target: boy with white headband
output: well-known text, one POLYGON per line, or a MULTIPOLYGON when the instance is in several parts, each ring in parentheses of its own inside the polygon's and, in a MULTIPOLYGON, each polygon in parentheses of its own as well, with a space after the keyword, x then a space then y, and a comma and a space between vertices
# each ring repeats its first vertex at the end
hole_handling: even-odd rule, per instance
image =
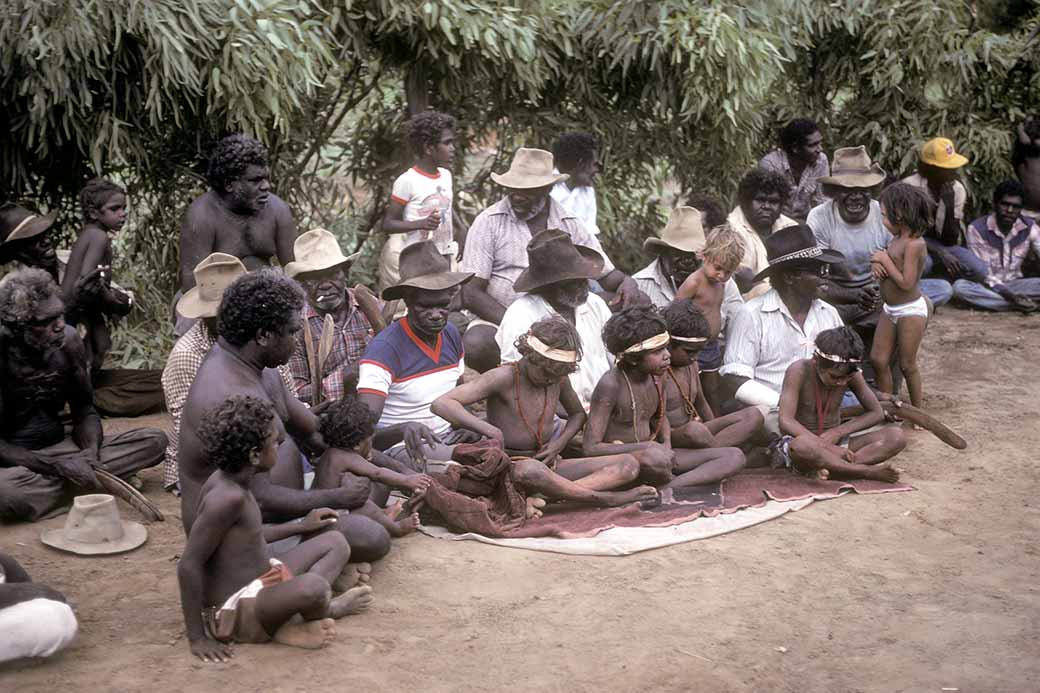
POLYGON ((892 482, 898 480, 899 474, 887 461, 905 448, 905 437, 899 427, 891 426, 865 432, 883 422, 884 416, 881 406, 860 371, 865 349, 862 340, 852 328, 843 326, 822 331, 815 340, 816 349, 812 358, 796 360, 786 370, 779 406, 779 425, 784 436, 773 446, 774 464, 822 478, 832 477, 846 479, 861 478, 892 482), (842 423, 840 415, 841 402, 846 389, 851 389, 864 409, 862 414, 842 423))
POLYGON ((517 338, 515 346, 521 356, 520 360, 504 364, 450 391, 434 401, 430 411, 458 428, 466 428, 501 442, 504 450, 516 459, 514 479, 529 491, 537 491, 553 499, 572 500, 600 505, 655 501, 658 493, 650 486, 641 486, 619 494, 607 491, 633 485, 639 474, 640 462, 631 454, 615 454, 578 459, 564 457, 567 444, 580 432, 586 421, 586 414, 568 378, 582 357, 582 346, 575 327, 559 315, 536 321, 528 332, 517 338), (481 401, 487 402, 487 421, 483 420, 468 411, 466 407, 481 401), (555 413, 560 406, 567 413, 566 423, 557 419, 555 413))
POLYGON ((603 328, 603 340, 608 350, 616 355, 616 365, 599 381, 593 394, 588 424, 584 435, 583 446, 586 455, 632 454, 639 460, 642 479, 666 489, 715 483, 738 473, 745 466, 745 456, 735 447, 701 449, 673 448, 668 417, 664 380, 671 362, 669 348, 671 341, 665 320, 653 306, 634 306, 615 314, 603 328))

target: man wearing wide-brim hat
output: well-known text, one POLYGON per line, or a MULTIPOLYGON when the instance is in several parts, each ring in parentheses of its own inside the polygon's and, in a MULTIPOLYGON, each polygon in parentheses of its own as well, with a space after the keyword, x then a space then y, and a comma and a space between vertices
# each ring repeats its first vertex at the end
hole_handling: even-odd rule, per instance
POLYGON ((447 258, 441 254, 433 241, 422 241, 403 248, 399 260, 400 281, 382 290, 383 300, 403 300, 408 314, 376 335, 361 358, 357 392, 377 420, 374 447, 419 472, 424 472, 428 460, 450 461, 454 444, 475 440, 477 436, 469 431, 455 430, 445 420, 430 412, 433 401, 455 387, 464 372, 462 338, 457 328, 448 320, 449 308, 460 287, 473 278, 470 272, 452 272, 447 258))
POLYGON ((721 374, 740 406, 762 406, 766 413, 766 428, 772 432, 780 433, 776 414, 784 376, 789 365, 796 360, 811 357, 816 335, 827 329, 840 327, 843 323, 836 309, 818 297, 824 279, 835 264, 844 260, 840 253, 819 247, 809 226, 797 225, 780 230, 764 240, 770 264, 755 277, 756 281, 766 277, 771 279, 772 288, 764 294, 745 303, 731 323, 721 374))
POLYGON ((575 245, 591 248, 603 257, 603 274, 596 278, 603 289, 614 294, 612 301, 622 304, 640 300, 639 291, 634 281, 615 268, 606 256, 598 239, 577 217, 554 200, 550 194, 554 185, 567 178, 566 174, 555 173, 552 153, 539 149, 519 148, 506 173, 491 173, 492 180, 504 189, 504 197, 475 218, 467 234, 461 269, 475 276, 463 289, 463 306, 477 316, 465 334, 467 364, 481 372, 497 366, 500 356, 494 336, 505 312, 519 294, 513 285, 528 263, 527 245, 534 236, 549 228, 559 229, 570 237, 575 245))
POLYGON ((575 326, 582 343, 582 357, 570 378, 572 386, 585 408, 589 407, 593 391, 600 378, 613 366, 613 359, 603 344, 602 329, 611 315, 610 309, 600 297, 590 292, 589 281, 602 274, 603 258, 590 248, 575 245, 567 234, 557 229, 547 229, 533 237, 528 246, 529 264, 516 281, 515 290, 523 292, 507 309, 496 337, 503 362, 515 362, 523 358, 514 344, 519 336, 525 334, 536 321, 558 314, 575 326))
POLYGON ((339 400, 345 395, 345 381, 355 380, 359 359, 376 333, 385 327, 378 299, 362 284, 348 289, 348 278, 351 265, 361 252, 344 255, 334 235, 325 229, 319 228, 304 233, 296 239, 294 248, 295 260, 286 266, 286 274, 299 282, 308 297, 302 314, 311 336, 312 350, 320 363, 312 363, 308 353, 307 342, 303 330, 297 335, 296 348, 288 364, 293 375, 297 395, 302 401, 316 404, 315 394, 320 394, 320 399, 339 400), (318 353, 323 336, 326 316, 332 316, 333 326, 330 347, 325 355, 318 353), (320 371, 321 387, 316 389, 312 370, 320 371))
MULTIPOLYGON (((186 333, 177 340, 168 358, 162 374, 163 390, 167 407, 172 419, 172 430, 166 450, 163 468, 163 487, 168 490, 176 489, 178 482, 177 456, 178 452, 181 413, 197 371, 217 339, 216 318, 224 290, 238 277, 247 273, 244 265, 237 257, 223 253, 213 253, 202 260, 194 269, 195 285, 180 297, 176 304, 177 316, 193 320, 193 324, 186 333)), ((277 371, 291 393, 294 379, 287 366, 279 366, 277 371)))
POLYGON ((48 272, 56 282, 59 281, 58 260, 50 232, 57 215, 55 212, 45 215, 39 214, 19 205, 8 204, 0 208, 0 265, 15 261, 29 267, 37 267, 48 272))

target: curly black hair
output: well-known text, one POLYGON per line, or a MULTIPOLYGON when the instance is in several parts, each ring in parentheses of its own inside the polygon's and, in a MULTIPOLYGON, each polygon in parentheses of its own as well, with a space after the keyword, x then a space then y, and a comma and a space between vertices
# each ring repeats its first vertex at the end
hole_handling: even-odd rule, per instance
POLYGON ((699 193, 688 197, 686 203, 700 211, 703 216, 703 227, 706 229, 712 229, 725 223, 727 218, 728 213, 723 204, 718 198, 706 193, 699 193))
POLYGON ((417 156, 422 157, 427 146, 439 144, 444 129, 454 130, 456 126, 456 120, 453 116, 433 110, 429 110, 414 115, 409 122, 408 141, 414 152, 417 156))
POLYGON ((202 443, 204 454, 218 469, 234 475, 250 464, 250 455, 253 451, 262 450, 268 437, 275 414, 270 404, 254 397, 241 395, 231 397, 221 404, 205 412, 197 430, 197 435, 202 443))
POLYGON ((561 134, 552 146, 552 152, 556 168, 562 173, 568 173, 578 168, 583 162, 591 160, 599 147, 599 143, 596 137, 589 132, 573 131, 561 134))
POLYGON ((289 322, 294 312, 302 310, 305 299, 304 292, 297 283, 279 271, 272 268, 259 270, 240 276, 224 291, 217 317, 217 332, 232 345, 240 347, 256 338, 258 331, 277 333, 289 322))
POLYGON ((234 134, 223 138, 216 145, 210 155, 206 175, 210 187, 221 193, 227 190, 228 185, 240 178, 249 165, 269 167, 268 151, 265 146, 257 140, 242 134, 234 134))
POLYGON ((785 202, 790 195, 791 187, 784 175, 776 171, 756 167, 743 176, 739 184, 737 196, 740 204, 748 204, 759 192, 771 193, 775 192, 780 194, 781 202, 785 202))
POLYGON ((1035 158, 1040 157, 1040 147, 1032 142, 1040 138, 1040 119, 1032 119, 1023 122, 1023 128, 1027 136, 1031 141, 1028 143, 1021 142, 1017 130, 1012 132, 1012 139, 1013 143, 1011 159, 1013 167, 1017 167, 1024 163, 1027 158, 1035 158))
POLYGON ((778 137, 781 148, 788 151, 803 145, 806 139, 814 133, 819 131, 820 129, 816 121, 806 118, 796 118, 789 122, 780 129, 778 137))
MULTIPOLYGON (((602 337, 605 345, 610 353, 619 355, 633 345, 667 331, 667 325, 665 320, 654 306, 638 305, 626 308, 615 314, 607 321, 602 330, 602 337)), ((625 354, 626 358, 632 355, 637 362, 643 355, 638 354, 625 354)))
POLYGON ((20 325, 35 319, 39 306, 53 297, 60 298, 59 290, 51 275, 40 268, 22 268, 9 273, 0 280, 0 321, 7 325, 20 325))
POLYGON ((126 194, 125 189, 106 178, 94 178, 88 182, 79 194, 79 201, 84 219, 90 221, 92 212, 98 212, 110 198, 117 194, 126 194))
POLYGON ((860 361, 864 358, 865 347, 861 338, 854 329, 848 326, 842 326, 822 331, 817 335, 815 342, 817 349, 821 352, 837 356, 844 359, 856 361, 860 361))
POLYGON ((674 302, 663 308, 660 312, 666 323, 669 334, 680 337, 697 338, 707 338, 710 334, 710 327, 706 317, 691 299, 682 299, 674 302))
POLYGON ((538 366, 546 365, 549 360, 534 351, 527 343, 527 335, 533 335, 548 347, 575 352, 579 362, 583 355, 581 339, 575 327, 565 319, 557 314, 534 322, 526 333, 522 334, 514 341, 514 345, 521 355, 528 358, 538 366))
POLYGON ((936 210, 934 204, 929 195, 920 188, 906 183, 896 183, 883 190, 879 200, 890 222, 906 225, 915 237, 922 236, 934 223, 936 210))
POLYGON ((362 441, 374 434, 376 419, 369 407, 354 396, 347 396, 342 399, 331 403, 319 417, 319 430, 325 442, 328 446, 345 450, 354 450, 362 441))
POLYGON ((1024 199, 1025 193, 1024 187, 1018 180, 1010 179, 1006 179, 997 184, 994 189, 992 195, 992 201, 995 207, 1004 197, 1011 196, 1017 196, 1024 199))

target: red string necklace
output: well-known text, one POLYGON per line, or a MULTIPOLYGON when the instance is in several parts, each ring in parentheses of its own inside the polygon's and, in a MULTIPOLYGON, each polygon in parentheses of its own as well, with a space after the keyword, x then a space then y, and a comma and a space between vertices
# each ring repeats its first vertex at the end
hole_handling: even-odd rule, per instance
MULTIPOLYGON (((830 404, 822 397, 820 382, 819 367, 815 366, 814 386, 815 396, 815 407, 817 418, 816 426, 817 428, 817 436, 822 436, 824 429, 824 423, 830 412, 830 404)), ((831 391, 828 387, 827 391, 828 397, 831 391)))
POLYGON ((537 423, 537 429, 533 430, 524 413, 520 398, 520 369, 519 362, 513 362, 514 370, 514 396, 517 410, 521 420, 526 429, 535 437, 537 444, 537 450, 541 450, 543 446, 542 433, 545 418, 548 412, 548 386, 543 388, 543 407, 537 423))

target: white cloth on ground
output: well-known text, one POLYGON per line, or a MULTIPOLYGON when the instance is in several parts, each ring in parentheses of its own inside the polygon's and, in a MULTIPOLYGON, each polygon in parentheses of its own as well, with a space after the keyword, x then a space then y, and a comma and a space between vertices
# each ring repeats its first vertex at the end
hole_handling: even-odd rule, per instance
POLYGON ((74 612, 68 604, 51 599, 37 598, 0 609, 0 663, 26 657, 47 657, 68 646, 76 636, 78 625, 74 612))

